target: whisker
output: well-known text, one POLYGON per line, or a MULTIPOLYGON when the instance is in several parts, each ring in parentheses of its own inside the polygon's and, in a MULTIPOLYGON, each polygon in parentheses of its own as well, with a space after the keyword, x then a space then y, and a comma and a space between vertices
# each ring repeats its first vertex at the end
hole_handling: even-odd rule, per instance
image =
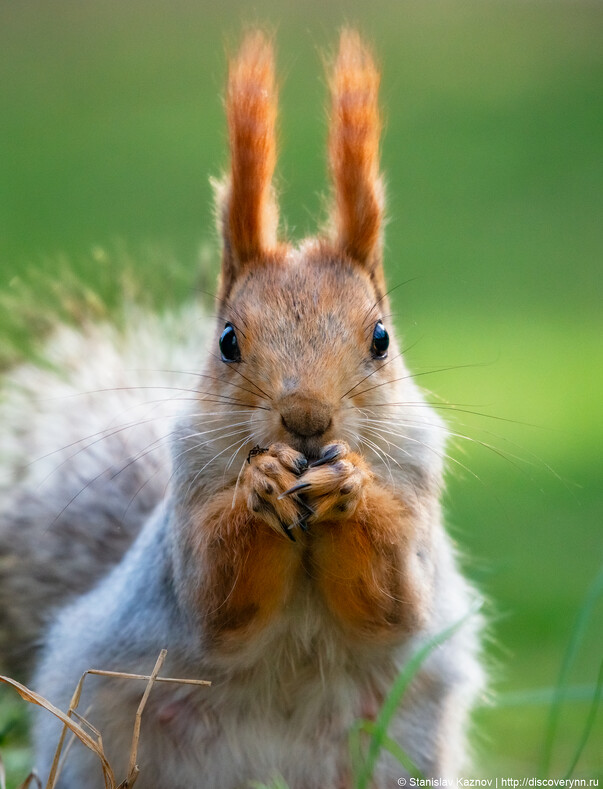
MULTIPOLYGON (((171 432, 157 438, 145 447, 145 449, 138 452, 116 471, 110 476, 109 480, 112 481, 134 464, 155 450, 165 441, 170 438, 171 432)), ((58 513, 50 524, 47 530, 51 529, 73 503, 89 488, 93 485, 105 474, 110 470, 111 466, 107 466, 90 480, 74 494, 58 513)), ((239 435, 244 431, 240 430, 236 430, 229 433, 217 436, 204 442, 195 444, 192 448, 185 450, 179 454, 179 458, 192 449, 199 449, 207 444, 235 435, 239 435)), ((50 473, 46 479, 58 470, 62 465, 73 457, 79 453, 74 453, 50 473)), ((78 451, 83 451, 108 436, 103 436, 100 438, 78 451)), ((126 426, 126 428, 121 428, 117 431, 113 431, 110 436, 112 436, 130 426, 126 426)), ((227 425, 225 429, 229 429, 233 425, 227 425)), ((247 421, 240 424, 247 424, 247 421)), ((219 431, 225 428, 218 428, 219 431)), ((213 430, 207 432, 216 432, 213 430)), ((138 494, 138 490, 134 497, 138 494)))
POLYGON ((416 280, 420 277, 416 276, 397 284, 384 293, 374 304, 369 307, 365 314, 363 318, 363 323, 367 320, 368 316, 386 297, 399 288, 416 280))
MULTIPOLYGON (((50 471, 40 482, 40 486, 44 485, 49 479, 67 463, 79 454, 84 452, 101 442, 115 437, 124 431, 140 427, 146 424, 169 419, 178 419, 182 417, 181 413, 169 415, 164 414, 137 420, 117 427, 109 427, 78 439, 58 449, 45 454, 28 463, 25 468, 31 467, 36 463, 77 446, 79 447, 76 451, 71 453, 50 471), (84 447, 79 445, 86 441, 84 447)), ((209 421, 213 422, 230 417, 230 412, 214 420, 209 421)), ((158 404, 175 402, 175 400, 169 400, 153 401, 158 404)), ((129 409, 147 406, 148 403, 134 405, 129 409)), ((194 417, 203 416, 204 412, 191 415, 194 417)), ((241 414, 245 411, 239 411, 235 414, 241 414)), ((208 412, 213 415, 220 412, 208 412)), ((254 413, 250 408, 249 413, 254 413)))
MULTIPOLYGON (((198 451, 203 447, 215 442, 237 435, 243 434, 243 429, 238 429, 227 433, 223 434, 199 443, 196 443, 192 446, 182 450, 179 452, 178 459, 191 452, 198 451)), ((196 436, 192 435, 184 438, 192 438, 196 436)), ((250 424, 248 422, 244 424, 250 424)))
POLYGON ((361 446, 366 446, 386 468, 393 488, 397 488, 390 461, 393 460, 400 468, 400 464, 390 455, 384 451, 374 442, 364 436, 357 434, 356 438, 361 446))
MULTIPOLYGON (((400 358, 415 346, 420 341, 416 339, 411 345, 407 346, 397 355, 389 359, 370 373, 357 382, 354 386, 341 396, 340 400, 341 400, 352 392, 355 388, 381 370, 390 363, 400 358)), ((363 393, 357 393, 357 395, 363 393)))
MULTIPOLYGON (((182 441, 191 439, 201 437, 210 433, 218 432, 225 429, 224 427, 218 427, 203 431, 194 431, 190 433, 185 436, 179 436, 178 440, 182 441)), ((233 428, 245 425, 250 423, 250 418, 236 423, 226 425, 226 429, 233 428)))
POLYGON ((396 379, 382 382, 366 389, 356 393, 355 397, 358 397, 368 392, 386 385, 409 379, 414 379, 422 376, 454 370, 485 366, 481 364, 477 363, 475 364, 471 364, 457 365, 428 370, 416 373, 409 373, 409 374, 396 379))
MULTIPOLYGON (((464 440, 481 447, 489 450, 511 464, 523 473, 525 472, 518 464, 513 462, 514 460, 529 465, 534 465, 529 461, 517 455, 500 450, 492 444, 470 436, 447 429, 446 434, 457 439, 464 440)), ((408 436, 391 430, 389 427, 387 430, 388 434, 397 436, 411 440, 408 436)), ((404 426, 404 423, 396 423, 401 426, 404 426)), ((408 426, 414 427, 412 424, 408 426)))
MULTIPOLYGON (((456 458, 445 452, 440 452, 433 447, 418 439, 407 436, 402 436, 406 440, 418 444, 426 449, 430 451, 443 461, 446 460, 457 464, 482 484, 484 484, 478 475, 456 458)), ((408 450, 405 450, 387 438, 388 432, 375 428, 370 429, 381 435, 381 438, 396 448, 400 450, 408 453, 408 450)))
MULTIPOLYGON (((155 470, 152 474, 148 476, 144 483, 141 484, 135 492, 129 501, 124 511, 122 516, 123 520, 125 520, 132 505, 135 500, 141 493, 144 489, 163 469, 160 467, 155 470)), ((164 495, 165 497, 165 490, 164 495)))
MULTIPOLYGON (((190 371, 172 370, 142 370, 141 372, 150 372, 193 376, 200 378, 207 378, 214 381, 222 383, 229 386, 235 387, 258 397, 257 392, 235 383, 227 380, 223 377, 217 377, 202 373, 190 371)), ((271 400, 271 398, 263 397, 259 398, 271 400)))
MULTIPOLYGON (((199 293, 203 293, 209 296, 221 304, 229 311, 231 311, 240 318, 241 322, 248 328, 246 321, 239 311, 234 308, 228 301, 217 296, 218 295, 209 291, 198 288, 194 290, 199 293)), ((235 329, 239 328, 231 321, 230 321, 235 328, 235 329)), ((245 336, 242 330, 241 333, 245 336)))
POLYGON ((233 415, 238 415, 246 413, 254 413, 255 409, 253 407, 248 409, 243 409, 235 411, 201 411, 190 414, 179 414, 178 417, 187 416, 191 418, 198 418, 208 416, 216 417, 216 420, 208 420, 211 421, 216 421, 220 418, 228 418, 233 415))
MULTIPOLYGON (((409 450, 399 446, 392 442, 387 439, 387 435, 392 435, 392 433, 388 433, 382 432, 378 429, 373 427, 365 427, 365 431, 378 438, 385 441, 389 445, 387 446, 392 446, 404 453, 407 457, 412 458, 412 454, 409 450)), ((397 463, 401 469, 402 468, 399 463, 397 463)), ((401 437, 406 438, 405 435, 401 437)))
MULTIPOLYGON (((566 487, 569 492, 573 493, 571 486, 553 467, 532 451, 503 435, 498 434, 483 428, 455 420, 454 424, 474 430, 510 445, 520 452, 526 454, 528 457, 513 453, 469 435, 452 429, 449 425, 435 423, 424 420, 416 421, 406 418, 402 421, 395 420, 395 427, 410 427, 414 429, 429 430, 439 430, 453 439, 457 439, 469 442, 487 449, 500 456, 524 474, 526 474, 526 470, 516 465, 513 460, 535 469, 539 467, 543 468, 566 487)), ((367 417, 366 414, 372 413, 370 408, 358 408, 362 421, 377 425, 383 425, 387 433, 405 438, 403 434, 392 431, 392 421, 388 419, 376 419, 367 417)))
POLYGON ((360 434, 356 434, 357 440, 372 450, 375 455, 383 462, 389 474, 392 485, 395 489, 396 485, 391 466, 390 460, 394 462, 402 471, 402 468, 399 463, 395 458, 380 447, 370 439, 365 436, 361 436, 360 434))
MULTIPOLYGON (((61 509, 45 530, 45 533, 54 527, 58 521, 70 506, 87 490, 111 469, 111 465, 103 469, 102 471, 86 482, 84 486, 77 491, 61 509)), ((111 475, 110 481, 112 481, 135 462, 156 449, 170 436, 167 434, 158 438, 149 444, 143 452, 138 453, 135 457, 130 459, 127 463, 111 475)))
MULTIPOLYGON (((191 451, 198 450, 209 442, 202 442, 201 444, 197 444, 185 450, 181 450, 177 455, 173 457, 172 472, 169 477, 164 492, 164 496, 167 491, 168 486, 184 465, 184 455, 191 451)), ((231 435, 242 434, 244 430, 239 430, 231 435)), ((249 423, 252 424, 252 417, 250 417, 249 423)), ((190 484, 186 494, 187 496, 190 489, 190 484)), ((221 436, 222 439, 227 436, 221 436)))
POLYGON ((73 398, 98 394, 121 392, 153 390, 161 390, 179 392, 195 395, 199 393, 197 389, 191 389, 184 387, 176 387, 165 384, 159 384, 155 385, 138 385, 120 386, 99 388, 94 390, 81 391, 49 397, 40 398, 36 398, 36 402, 51 402, 59 400, 65 400, 73 398))
POLYGON ((402 356, 402 352, 396 356, 386 361, 370 373, 364 377, 359 381, 340 397, 340 400, 342 400, 354 390, 358 386, 366 380, 381 370, 389 364, 402 356))
POLYGON ((235 483, 231 505, 231 509, 234 509, 236 500, 236 498, 242 476, 243 475, 246 463, 246 459, 244 458, 235 483))
POLYGON ((271 409, 265 406, 258 405, 246 403, 243 403, 236 401, 218 400, 210 399, 211 395, 204 396, 201 398, 199 398, 199 402, 204 402, 221 405, 226 405, 241 406, 254 409, 261 410, 270 411, 271 409))
MULTIPOLYGON (((269 409, 263 406, 237 400, 228 395, 222 395, 218 393, 180 387, 172 387, 164 385, 136 385, 138 386, 116 387, 112 387, 58 396, 54 398, 47 398, 38 400, 38 402, 50 402, 54 400, 61 400, 81 396, 108 393, 153 390, 160 390, 187 393, 196 397, 182 398, 178 398, 177 401, 195 400, 199 400, 203 397, 205 402, 223 403, 227 405, 240 405, 249 408, 269 409), (216 398, 208 401, 207 397, 216 398)), ((170 402, 170 398, 166 398, 166 402, 170 402)), ((171 398, 175 402, 177 398, 171 398)))
MULTIPOLYGON (((231 364, 230 369, 238 374, 245 380, 257 389, 263 395, 269 400, 272 401, 271 397, 253 381, 238 370, 236 366, 232 365, 231 364)), ((210 352, 210 356, 211 354, 215 358, 220 360, 220 356, 219 358, 216 353, 210 352)))
MULTIPOLYGON (((203 465, 195 475, 191 481, 184 496, 186 500, 189 496, 192 488, 196 481, 197 481, 204 470, 219 457, 234 446, 239 443, 239 438, 237 440, 219 452, 203 465)), ((245 440, 247 441, 251 439, 253 435, 253 430, 247 436, 245 440)))
MULTIPOLYGON (((247 436, 235 450, 232 454, 225 468, 224 475, 229 470, 233 463, 238 453, 243 446, 250 440, 247 436)), ((252 441, 252 436, 251 439, 252 441)))
MULTIPOLYGON (((68 456, 52 469, 39 483, 40 487, 44 485, 50 478, 66 464, 79 454, 88 450, 95 445, 106 439, 113 438, 126 430, 161 419, 161 417, 156 417, 132 423, 115 429, 111 429, 110 432, 104 431, 100 431, 92 436, 99 436, 68 456)), ((56 454, 79 444, 88 439, 84 438, 71 443, 61 449, 48 453, 27 465, 32 466, 36 461, 48 458, 56 454)), ((105 473, 106 469, 101 473, 105 473)))
MULTIPOLYGON (((471 410, 467 410, 464 406, 473 404, 437 403, 427 403, 424 401, 405 401, 407 402, 386 403, 371 403, 370 408, 381 407, 421 407, 427 409, 435 409, 448 410, 455 413, 463 413, 491 419, 517 425, 539 429, 543 429, 541 425, 511 419, 471 410)), ((350 408, 357 408, 355 405, 350 408)))

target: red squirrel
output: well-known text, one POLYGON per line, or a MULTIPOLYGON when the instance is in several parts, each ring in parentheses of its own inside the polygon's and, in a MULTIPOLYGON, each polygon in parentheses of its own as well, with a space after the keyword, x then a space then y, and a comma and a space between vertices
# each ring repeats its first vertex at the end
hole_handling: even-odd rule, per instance
MULTIPOLYGON (((138 537, 102 580, 57 613, 47 633, 34 688, 65 709, 78 679, 89 667, 148 675, 162 647, 167 649, 166 675, 211 680, 211 689, 155 685, 142 720, 139 789, 174 787, 232 789, 282 776, 291 789, 345 789, 353 786, 347 738, 357 718, 374 718, 394 680, 415 650, 467 614, 474 592, 458 570, 452 545, 443 527, 440 502, 446 429, 407 370, 393 331, 383 266, 384 191, 379 162, 381 123, 378 96, 380 76, 369 48, 355 31, 344 30, 330 75, 329 163, 333 186, 330 223, 324 234, 294 244, 278 236, 278 208, 272 180, 275 167, 277 98, 272 42, 261 31, 249 31, 230 65, 226 98, 231 170, 216 187, 222 258, 215 319, 206 352, 194 347, 182 415, 168 423, 170 456, 162 455, 156 469, 166 495, 151 482, 147 511, 137 514, 138 537)), ((422 664, 388 731, 426 777, 453 777, 465 763, 467 717, 484 680, 479 657, 479 618, 473 615, 422 664)), ((102 734, 105 750, 117 773, 126 769, 140 684, 89 677, 80 706, 102 734)), ((95 476, 94 461, 84 477, 95 482, 73 503, 81 523, 99 513, 123 511, 139 482, 124 492, 113 475, 95 476)), ((65 789, 103 786, 101 770, 92 753, 76 744, 66 760, 57 786, 65 789)), ((61 726, 42 709, 35 721, 37 769, 48 771, 61 726)), ((406 772, 388 753, 376 762, 373 787, 390 787, 406 772)), ((85 447, 61 468, 61 484, 77 478, 76 467, 99 450, 85 447)), ((158 423, 139 424, 140 447, 151 446, 158 423)), ((80 365, 95 365, 94 353, 80 365)), ((126 475, 135 474, 136 455, 126 475)))

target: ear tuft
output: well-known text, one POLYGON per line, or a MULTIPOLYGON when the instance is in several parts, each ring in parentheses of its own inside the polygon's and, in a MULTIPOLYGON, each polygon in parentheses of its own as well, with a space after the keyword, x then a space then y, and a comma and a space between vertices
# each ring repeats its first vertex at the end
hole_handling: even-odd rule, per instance
POLYGON ((333 219, 338 245, 349 256, 373 270, 381 258, 381 233, 384 191, 379 169, 379 143, 381 127, 378 99, 380 76, 369 50, 355 30, 345 30, 341 33, 339 50, 331 76, 331 111, 329 141, 329 156, 331 173, 334 183, 334 200, 333 219))
POLYGON ((275 82, 273 49, 271 41, 262 31, 254 30, 246 34, 236 57, 230 61, 226 101, 230 148, 230 174, 216 192, 224 242, 223 279, 232 281, 242 265, 275 248, 278 214, 271 183, 276 160, 276 137, 275 133, 277 94, 275 82))

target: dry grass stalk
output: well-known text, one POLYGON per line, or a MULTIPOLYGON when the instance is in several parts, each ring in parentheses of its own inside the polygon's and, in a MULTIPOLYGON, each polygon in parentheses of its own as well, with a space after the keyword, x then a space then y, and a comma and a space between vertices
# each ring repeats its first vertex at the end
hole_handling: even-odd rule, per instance
POLYGON ((132 740, 127 778, 121 783, 118 789, 128 789, 134 785, 139 773, 139 768, 137 764, 137 755, 142 715, 153 685, 166 657, 167 649, 162 649, 159 655, 144 692, 143 696, 136 713, 132 740))
MULTIPOLYGON (((87 726, 97 737, 97 743, 100 750, 104 753, 101 734, 84 718, 76 712, 81 696, 83 685, 87 672, 85 672, 80 679, 73 694, 67 714, 70 718, 75 715, 79 719, 82 726, 87 726)), ((60 758, 64 743, 68 727, 64 726, 55 751, 51 768, 45 789, 54 789, 65 760, 60 758)), ((114 789, 115 781, 114 774, 112 774, 112 782, 107 785, 107 777, 103 771, 106 789, 114 789)), ((69 750, 72 745, 72 741, 68 745, 69 750)))
MULTIPOLYGON (((68 755, 76 739, 76 735, 72 733, 67 746, 63 749, 60 760, 58 764, 58 768, 54 773, 53 779, 55 784, 58 780, 68 755)), ((90 723, 87 719, 87 716, 92 708, 92 706, 89 706, 83 716, 79 715, 76 711, 72 711, 72 714, 83 724, 88 726, 94 733, 98 735, 100 741, 103 742, 100 734, 90 723)), ((47 788, 49 785, 50 777, 47 783, 47 788)), ((53 767, 54 765, 54 759, 53 761, 53 767)))
POLYGON ((38 789, 42 789, 42 784, 40 779, 36 771, 32 770, 26 778, 18 788, 19 789, 29 789, 29 788, 33 781, 38 789))
POLYGON ((89 713, 91 707, 89 707, 85 715, 80 715, 76 710, 72 710, 72 715, 84 726, 88 727, 89 730, 99 738, 101 738, 100 732, 89 722, 85 716, 89 713))
MULTIPOLYGON (((91 669, 86 672, 87 674, 107 677, 111 677, 129 679, 146 680, 147 682, 151 679, 151 675, 145 675, 117 672, 112 671, 91 669)), ((211 686, 212 682, 204 680, 163 677, 154 677, 154 682, 160 682, 173 683, 182 685, 211 686)))
MULTIPOLYGON (((14 688, 24 700, 46 709, 63 722, 65 728, 61 735, 61 745, 64 738, 66 729, 70 729, 84 745, 97 754, 101 762, 106 789, 115 789, 116 785, 112 769, 104 753, 101 742, 95 741, 91 735, 87 733, 81 725, 46 699, 15 680, 4 676, 0 676, 0 681, 14 688)), ((81 694, 82 679, 78 685, 81 694)), ((58 756, 56 759, 58 767, 58 756)))
MULTIPOLYGON (((64 749, 54 778, 56 784, 58 780, 67 757, 73 745, 77 738, 76 738, 75 734, 72 733, 69 741, 64 749)), ((93 706, 89 706, 86 711, 84 717, 80 716, 76 713, 77 717, 83 721, 89 713, 92 707, 93 706)))
MULTIPOLYGON (((202 686, 210 686, 211 682, 203 680, 157 677, 168 651, 163 649, 159 655, 151 675, 132 674, 121 672, 90 669, 83 674, 74 691, 67 714, 46 699, 12 678, 0 675, 0 681, 14 688, 24 700, 48 710, 64 724, 55 752, 48 780, 45 789, 54 789, 68 753, 76 738, 97 755, 102 766, 105 789, 131 789, 139 774, 139 768, 136 762, 139 742, 142 716, 150 693, 155 682, 164 682, 202 686), (101 733, 83 716, 77 712, 85 678, 88 674, 123 679, 146 680, 147 684, 137 711, 135 718, 127 777, 117 786, 112 768, 104 752, 101 733), (72 732, 72 737, 63 752, 64 741, 68 730, 72 732)), ((36 771, 32 770, 19 789, 28 789, 32 781, 41 789, 42 785, 36 771)), ((5 774, 3 762, 0 756, 0 789, 5 789, 5 774)), ((87 708, 86 715, 91 710, 87 708)))

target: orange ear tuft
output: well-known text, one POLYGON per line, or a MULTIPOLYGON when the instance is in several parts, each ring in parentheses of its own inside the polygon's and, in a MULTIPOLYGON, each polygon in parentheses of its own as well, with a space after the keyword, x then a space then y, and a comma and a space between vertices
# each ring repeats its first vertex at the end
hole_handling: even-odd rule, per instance
MULTIPOLYGON (((275 248, 278 215, 271 184, 276 158, 275 124, 276 120, 276 93, 273 49, 270 40, 259 29, 246 34, 236 58, 230 62, 226 102, 231 161, 230 176, 223 190, 221 216, 224 244, 224 266, 232 269, 275 248)), ((232 279, 236 271, 223 271, 227 279, 232 279)))
POLYGON ((330 165, 335 191, 334 222, 338 244, 349 256, 373 269, 380 260, 381 246, 381 228, 383 209, 383 186, 379 171, 379 142, 381 127, 378 99, 380 76, 369 50, 355 31, 343 30, 340 39, 340 45, 331 80, 331 113, 329 143, 330 165))

